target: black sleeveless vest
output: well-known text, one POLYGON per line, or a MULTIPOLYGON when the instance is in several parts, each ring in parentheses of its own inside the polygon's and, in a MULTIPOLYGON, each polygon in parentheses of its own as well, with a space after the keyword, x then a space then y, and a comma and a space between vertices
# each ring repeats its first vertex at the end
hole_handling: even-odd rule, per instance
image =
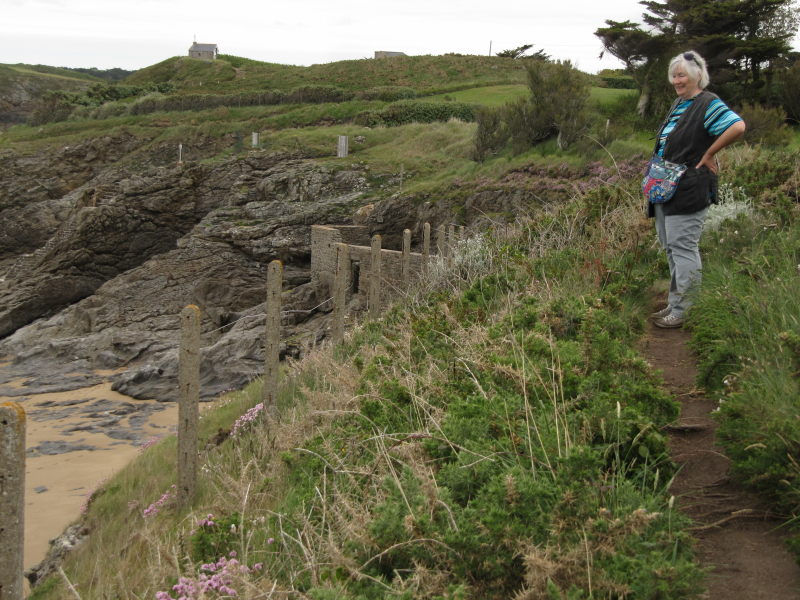
MULTIPOLYGON (((697 164, 716 138, 708 134, 704 126, 705 114, 710 103, 719 96, 707 91, 702 91, 680 117, 676 125, 666 140, 663 155, 665 160, 687 165, 688 169, 681 178, 675 194, 671 200, 663 205, 664 215, 675 215, 690 214, 706 208, 709 204, 716 201, 717 187, 717 176, 705 167, 694 169, 697 164)), ((658 131, 657 138, 663 129, 674 109, 684 99, 678 98, 673 104, 658 131)), ((648 203, 648 216, 654 216, 654 206, 648 203)))

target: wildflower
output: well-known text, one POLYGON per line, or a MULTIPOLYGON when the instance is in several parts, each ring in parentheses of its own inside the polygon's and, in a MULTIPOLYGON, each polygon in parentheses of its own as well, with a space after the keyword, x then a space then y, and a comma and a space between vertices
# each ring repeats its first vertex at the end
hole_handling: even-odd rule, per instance
POLYGON ((264 408, 264 403, 258 403, 235 421, 230 433, 230 437, 235 437, 245 428, 255 421, 259 414, 264 408))
POLYGON ((201 519, 197 522, 199 527, 212 527, 216 525, 213 514, 209 513, 205 519, 201 519))
POLYGON ((158 500, 148 506, 143 512, 143 516, 145 518, 156 515, 164 505, 166 505, 169 501, 174 500, 176 496, 175 485, 173 484, 158 500))

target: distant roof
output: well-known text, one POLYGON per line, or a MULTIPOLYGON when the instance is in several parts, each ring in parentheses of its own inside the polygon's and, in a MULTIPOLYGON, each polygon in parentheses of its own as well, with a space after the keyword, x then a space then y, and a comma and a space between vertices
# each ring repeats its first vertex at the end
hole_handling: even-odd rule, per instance
POLYGON ((218 48, 216 44, 203 44, 194 42, 192 46, 190 47, 189 51, 206 51, 204 52, 213 51, 217 51, 218 48))

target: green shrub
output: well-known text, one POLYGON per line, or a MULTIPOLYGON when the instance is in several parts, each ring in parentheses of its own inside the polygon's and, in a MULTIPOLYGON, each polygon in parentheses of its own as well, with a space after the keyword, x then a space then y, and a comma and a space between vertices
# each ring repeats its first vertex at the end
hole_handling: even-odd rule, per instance
POLYGON ((305 85, 293 89, 286 97, 286 101, 292 103, 318 103, 341 102, 350 100, 354 97, 354 93, 334 86, 324 85, 305 85))
POLYGON ((573 67, 569 61, 552 63, 534 60, 527 68, 530 97, 509 104, 506 108, 506 120, 513 146, 516 151, 522 151, 543 140, 555 136, 558 148, 563 150, 576 141, 588 129, 589 121, 586 107, 589 96, 589 82, 587 76, 573 67))
POLYGON ((796 61, 791 68, 784 70, 780 78, 781 103, 788 116, 796 123, 800 123, 800 61, 796 61))
POLYGON ((241 516, 237 513, 232 515, 219 517, 209 514, 206 519, 202 519, 190 537, 191 557, 194 563, 213 562, 222 556, 227 556, 236 546, 241 538, 238 530, 242 525, 241 516))
POLYGON ((496 154, 504 148, 509 137, 507 126, 502 117, 502 111, 498 109, 480 107, 475 112, 477 127, 474 139, 474 147, 473 158, 477 161, 481 162, 490 156, 496 154))
POLYGON ((601 76, 601 80, 605 85, 607 87, 617 89, 637 89, 636 83, 632 77, 620 76, 601 76))
POLYGON ((745 103, 739 113, 746 124, 745 139, 752 143, 759 143, 771 146, 777 146, 786 144, 792 135, 786 124, 786 113, 781 107, 770 108, 755 104, 745 103))
POLYGON ((406 99, 411 99, 416 97, 416 92, 413 88, 401 86, 380 86, 360 91, 356 93, 356 98, 364 100, 376 100, 388 102, 393 102, 406 99))
POLYGON ((451 119, 456 119, 467 122, 471 122, 475 120, 474 107, 466 103, 450 102, 423 102, 410 100, 396 102, 379 111, 367 111, 358 115, 355 120, 356 124, 373 127, 378 125, 395 126, 413 123, 428 123, 440 121, 445 122, 451 119))

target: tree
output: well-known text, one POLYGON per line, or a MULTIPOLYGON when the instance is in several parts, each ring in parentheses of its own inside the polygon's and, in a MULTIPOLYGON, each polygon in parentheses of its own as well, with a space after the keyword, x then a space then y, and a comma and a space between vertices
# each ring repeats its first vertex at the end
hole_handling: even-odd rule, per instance
POLYGON ((666 79, 666 61, 677 52, 691 48, 697 51, 706 58, 715 83, 720 89, 728 85, 726 96, 739 100, 744 99, 754 100, 763 95, 769 75, 765 77, 779 59, 790 51, 790 42, 799 23, 794 0, 666 0, 662 2, 646 0, 641 2, 646 11, 641 18, 648 29, 630 21, 606 21, 607 27, 599 28, 595 33, 601 40, 606 51, 622 60, 640 87, 639 113, 643 115, 653 111, 652 94, 658 87, 657 78, 666 79))
POLYGON ((594 33, 602 40, 605 50, 623 62, 639 88, 640 96, 637 106, 637 111, 641 116, 651 112, 651 100, 654 90, 663 90, 666 86, 664 74, 666 70, 665 61, 675 44, 673 32, 661 32, 654 34, 643 30, 640 25, 628 20, 622 22, 606 20, 608 27, 599 29, 594 33))
POLYGON ((530 96, 511 103, 505 107, 508 130, 514 150, 520 152, 548 138, 556 137, 557 146, 561 150, 565 149, 579 138, 588 127, 589 121, 586 109, 589 96, 589 81, 587 76, 574 68, 569 61, 551 63, 538 61, 528 65, 527 71, 530 96))
POLYGON ((551 57, 542 50, 539 50, 529 55, 524 54, 532 48, 533 44, 526 44, 524 45, 513 49, 509 49, 496 53, 496 56, 517 59, 522 58, 547 61, 551 57))

